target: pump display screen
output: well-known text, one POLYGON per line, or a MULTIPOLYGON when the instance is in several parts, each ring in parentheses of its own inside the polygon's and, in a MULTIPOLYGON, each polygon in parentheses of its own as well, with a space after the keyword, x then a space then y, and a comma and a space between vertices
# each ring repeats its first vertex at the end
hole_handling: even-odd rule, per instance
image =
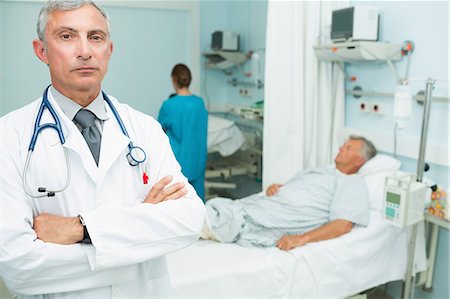
POLYGON ((387 202, 395 204, 400 205, 400 198, 401 198, 400 194, 395 193, 387 192, 387 194, 386 198, 387 202))

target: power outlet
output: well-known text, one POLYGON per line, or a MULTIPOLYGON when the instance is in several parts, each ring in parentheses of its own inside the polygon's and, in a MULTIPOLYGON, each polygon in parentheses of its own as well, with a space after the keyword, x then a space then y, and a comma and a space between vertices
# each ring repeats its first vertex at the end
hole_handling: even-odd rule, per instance
POLYGON ((373 114, 379 115, 383 115, 385 113, 384 108, 384 106, 379 102, 373 102, 372 104, 371 102, 370 112, 373 114))
POLYGON ((368 102, 362 101, 359 104, 359 111, 363 113, 368 113, 370 112, 370 108, 371 108, 368 102))
POLYGON ((250 97, 251 95, 251 90, 247 88, 240 88, 239 90, 239 94, 244 97, 250 97))

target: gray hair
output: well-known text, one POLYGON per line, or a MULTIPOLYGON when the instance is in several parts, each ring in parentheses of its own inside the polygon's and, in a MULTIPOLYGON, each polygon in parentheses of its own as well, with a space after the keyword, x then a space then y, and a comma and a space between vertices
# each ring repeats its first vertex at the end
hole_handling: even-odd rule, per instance
POLYGON ((87 4, 93 5, 102 15, 105 19, 107 23, 108 34, 111 35, 111 26, 109 17, 105 10, 98 4, 92 0, 49 0, 41 9, 39 15, 37 25, 37 32, 38 38, 46 44, 45 33, 50 16, 54 11, 66 11, 75 9, 87 4))
POLYGON ((362 146, 363 144, 360 155, 361 154, 363 158, 366 162, 372 158, 377 154, 377 150, 372 142, 365 138, 365 137, 354 135, 352 135, 348 137, 351 140, 356 140, 362 142, 362 146))

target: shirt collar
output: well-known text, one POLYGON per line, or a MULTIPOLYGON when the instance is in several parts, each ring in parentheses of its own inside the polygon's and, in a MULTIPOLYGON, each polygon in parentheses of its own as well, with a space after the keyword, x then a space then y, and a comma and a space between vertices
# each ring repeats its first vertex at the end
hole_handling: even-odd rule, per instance
MULTIPOLYGON (((72 121, 78 111, 83 108, 78 104, 76 102, 65 96, 57 90, 51 85, 49 91, 66 116, 72 121)), ((102 93, 100 92, 98 96, 85 108, 91 111, 100 120, 105 121, 110 117, 108 117, 102 93)))

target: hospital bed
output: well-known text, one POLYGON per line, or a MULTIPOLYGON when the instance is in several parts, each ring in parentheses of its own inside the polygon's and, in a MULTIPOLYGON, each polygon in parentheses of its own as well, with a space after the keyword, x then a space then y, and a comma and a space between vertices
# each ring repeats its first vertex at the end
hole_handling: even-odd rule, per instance
POLYGON ((228 181, 232 176, 248 175, 260 180, 262 176, 262 135, 263 125, 262 120, 252 120, 244 119, 232 113, 211 113, 208 118, 208 159, 205 180, 206 197, 211 198, 211 189, 235 189, 237 185, 228 181))
MULTIPOLYGON (((386 166, 386 159, 378 154, 376 164, 369 170, 365 169, 364 177, 369 190, 371 206, 369 227, 354 227, 351 232, 338 238, 309 244, 287 252, 274 248, 248 248, 233 244, 218 243, 213 241, 200 240, 188 247, 168 255, 168 266, 175 297, 182 298, 344 298, 392 281, 404 279, 407 257, 408 231, 392 226, 381 217, 382 197, 384 177, 400 166, 398 161, 388 157, 389 162, 386 166)), ((426 267, 425 246, 424 238, 421 234, 417 242, 416 257, 416 271, 423 271, 426 267)))

